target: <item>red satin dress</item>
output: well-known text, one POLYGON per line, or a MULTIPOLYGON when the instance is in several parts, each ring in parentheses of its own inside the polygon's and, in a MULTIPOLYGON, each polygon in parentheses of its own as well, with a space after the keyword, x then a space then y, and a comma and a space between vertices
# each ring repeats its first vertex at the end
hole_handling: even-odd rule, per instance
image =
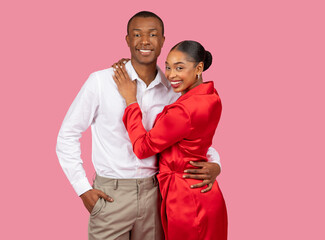
POLYGON ((165 107, 161 113, 157 116, 153 127, 148 133, 144 128, 142 124, 142 111, 137 103, 129 105, 125 110, 123 120, 132 143, 135 154, 141 159, 146 158, 155 154, 159 153, 159 168, 160 172, 157 176, 162 197, 161 216, 166 240, 227 240, 227 213, 225 203, 217 182, 214 183, 212 190, 206 193, 201 193, 201 188, 191 189, 190 186, 202 180, 186 179, 182 178, 185 169, 193 168, 188 161, 198 161, 207 160, 206 156, 208 148, 211 146, 213 137, 221 115, 221 102, 212 82, 207 82, 199 85, 180 97, 176 102, 165 107))

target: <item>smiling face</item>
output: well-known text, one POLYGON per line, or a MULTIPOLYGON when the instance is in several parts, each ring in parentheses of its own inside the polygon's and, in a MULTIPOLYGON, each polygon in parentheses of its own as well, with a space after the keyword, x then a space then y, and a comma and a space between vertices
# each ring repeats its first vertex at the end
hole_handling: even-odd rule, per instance
POLYGON ((182 52, 175 49, 170 52, 167 57, 165 74, 166 78, 170 81, 174 91, 176 92, 180 92, 183 94, 202 83, 202 78, 198 78, 197 75, 202 73, 203 69, 203 63, 201 62, 197 64, 191 59, 189 57, 187 54, 182 52))
POLYGON ((152 63, 156 64, 157 59, 160 54, 165 39, 162 33, 162 28, 161 24, 157 18, 151 17, 135 17, 130 23, 128 31, 128 35, 126 36, 126 40, 131 52, 131 58, 134 64, 152 64, 152 63))

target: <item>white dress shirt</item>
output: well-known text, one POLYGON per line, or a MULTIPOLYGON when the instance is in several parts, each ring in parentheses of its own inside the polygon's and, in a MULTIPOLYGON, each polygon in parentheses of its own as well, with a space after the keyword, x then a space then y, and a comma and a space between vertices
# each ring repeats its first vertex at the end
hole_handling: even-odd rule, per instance
MULTIPOLYGON (((87 128, 91 125, 92 139, 92 161, 97 174, 103 177, 122 179, 139 178, 144 178, 152 176, 157 173, 158 169, 157 161, 155 156, 140 160, 133 153, 132 146, 128 134, 122 121, 122 119, 126 105, 124 99, 122 98, 112 77, 114 73, 112 68, 108 68, 91 74, 83 86, 67 112, 58 135, 56 150, 59 161, 66 175, 76 192, 79 196, 92 188, 86 176, 85 170, 82 166, 83 162, 80 156, 81 152, 79 139, 87 128)), ((125 66, 129 75, 133 80, 137 80, 137 99, 143 114, 143 124, 146 130, 151 130, 157 114, 161 112, 165 105, 173 103, 180 95, 174 92, 169 82, 159 68, 156 77, 148 86, 139 78, 130 61, 125 66)), ((212 147, 207 154, 209 161, 215 162, 220 165, 220 159, 218 153, 212 147)))

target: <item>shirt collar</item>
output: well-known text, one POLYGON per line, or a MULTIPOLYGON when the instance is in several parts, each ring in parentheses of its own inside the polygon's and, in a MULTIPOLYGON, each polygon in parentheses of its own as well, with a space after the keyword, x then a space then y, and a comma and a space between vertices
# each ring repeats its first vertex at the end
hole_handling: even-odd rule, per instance
MULTIPOLYGON (((159 67, 158 65, 157 67, 157 74, 155 78, 149 86, 152 85, 152 87, 161 83, 165 86, 165 88, 169 89, 170 87, 170 83, 166 78, 164 74, 159 67)), ((130 60, 125 65, 127 71, 132 81, 137 80, 135 79, 140 79, 138 75, 133 67, 130 60)))
POLYGON ((157 70, 158 70, 157 76, 159 76, 159 81, 168 89, 169 89, 171 85, 170 84, 170 83, 165 76, 165 75, 159 67, 160 66, 157 66, 157 70))

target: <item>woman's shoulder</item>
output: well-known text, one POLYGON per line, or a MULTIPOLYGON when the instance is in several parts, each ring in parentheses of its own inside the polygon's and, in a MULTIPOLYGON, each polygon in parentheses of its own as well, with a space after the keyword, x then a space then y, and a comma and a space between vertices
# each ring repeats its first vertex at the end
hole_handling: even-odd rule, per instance
POLYGON ((207 94, 194 95, 182 101, 178 102, 178 104, 181 104, 184 108, 194 111, 200 109, 212 108, 210 107, 221 105, 221 100, 217 92, 213 92, 215 93, 207 94))
POLYGON ((165 106, 162 112, 163 115, 177 111, 177 112, 181 111, 186 113, 190 117, 199 117, 205 115, 209 112, 213 114, 220 111, 221 107, 221 101, 219 96, 216 90, 213 88, 207 91, 200 89, 196 89, 186 96, 182 95, 175 103, 165 106))

